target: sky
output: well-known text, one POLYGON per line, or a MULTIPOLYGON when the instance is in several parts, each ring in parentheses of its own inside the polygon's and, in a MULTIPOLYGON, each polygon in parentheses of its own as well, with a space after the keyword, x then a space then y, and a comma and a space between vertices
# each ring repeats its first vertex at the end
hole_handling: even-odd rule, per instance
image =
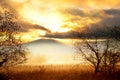
MULTIPOLYGON (((104 30, 105 26, 110 26, 108 27, 115 26, 115 25, 118 26, 120 25, 119 18, 120 20, 120 1, 118 0, 83 0, 85 1, 81 0, 5 0, 0 2, 9 5, 17 11, 20 20, 19 22, 21 21, 20 25, 23 26, 23 30, 21 34, 25 34, 23 35, 24 37, 22 38, 26 38, 26 42, 28 38, 30 40, 38 39, 40 36, 44 36, 44 35, 48 37, 50 36, 54 37, 53 34, 54 34, 56 38, 56 31, 58 35, 59 34, 63 33, 67 34, 69 31, 68 36, 70 32, 74 32, 78 31, 81 32, 85 32, 86 29, 84 28, 88 27, 93 31, 95 31, 104 30), (29 27, 30 25, 32 27, 29 27), (36 26, 37 24, 37 28, 36 26), (28 27, 26 27, 27 25, 28 27), (34 35, 35 34, 37 35, 34 35)), ((61 38, 61 35, 60 36, 61 38)))
MULTIPOLYGON (((75 36, 72 34, 76 34, 77 32, 84 33, 90 33, 90 32, 86 30, 89 28, 91 32, 95 32, 95 34, 102 35, 101 32, 107 32, 108 29, 106 28, 110 28, 114 26, 120 26, 120 0, 0 0, 0 5, 8 5, 15 9, 17 13, 19 18, 18 23, 22 27, 19 33, 22 37, 22 38, 25 42, 29 42, 45 38, 46 36, 48 41, 47 42, 51 41, 51 39, 56 38, 64 38, 64 39, 68 38, 72 38, 75 36)), ((65 49, 70 50, 72 49, 70 48, 68 44, 66 48, 65 46, 65 49)), ((63 42, 64 44, 68 42, 67 41, 63 42)), ((51 46, 54 48, 54 47, 52 44, 51 46)), ((28 48, 32 49, 31 47, 28 48)), ((69 53, 69 50, 68 52, 65 53, 69 53)), ((73 53, 73 51, 70 52, 73 53)), ((58 54, 60 53, 58 52, 57 52, 58 54)), ((57 44, 59 43, 58 41, 57 44)), ((34 53, 35 49, 33 52, 34 53)), ((43 52, 46 53, 48 52, 43 52)))

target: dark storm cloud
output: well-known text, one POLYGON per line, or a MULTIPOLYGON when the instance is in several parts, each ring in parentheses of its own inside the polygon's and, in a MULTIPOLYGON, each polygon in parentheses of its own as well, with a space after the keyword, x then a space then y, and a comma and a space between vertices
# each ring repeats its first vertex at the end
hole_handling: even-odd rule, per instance
POLYGON ((106 24, 108 26, 120 26, 120 9, 111 9, 107 10, 104 10, 105 14, 110 15, 108 16, 112 16, 110 17, 105 16, 99 24, 106 24))
POLYGON ((82 16, 83 17, 87 15, 83 12, 84 11, 78 8, 67 8, 69 9, 65 9, 64 12, 68 14, 70 14, 76 16, 82 16))
MULTIPOLYGON (((105 16, 101 18, 100 16, 101 21, 97 23, 94 23, 94 25, 101 25, 99 27, 101 26, 103 28, 102 26, 106 26, 110 27, 115 26, 120 26, 120 9, 110 9, 108 10, 104 10, 103 9, 104 13, 105 16)), ((98 26, 96 26, 96 27, 97 27, 98 26)))
POLYGON ((50 32, 50 30, 40 25, 33 24, 26 22, 20 22, 17 24, 21 26, 20 32, 29 32, 29 30, 34 29, 42 30, 48 32, 50 32))
POLYGON ((109 10, 105 10, 103 11, 107 14, 114 15, 120 15, 120 9, 107 9, 109 10))
POLYGON ((69 9, 65 11, 67 15, 68 14, 71 14, 72 15, 72 19, 71 17, 70 21, 77 21, 82 22, 80 21, 86 19, 84 18, 92 19, 90 20, 94 21, 94 19, 98 19, 102 20, 96 23, 93 23, 87 26, 91 26, 93 24, 104 24, 110 26, 120 25, 120 9, 110 9, 96 10, 89 10, 85 11, 80 9, 74 8, 71 9, 69 9))
POLYGON ((48 33, 43 37, 56 38, 76 38, 78 36, 75 36, 79 33, 76 31, 70 31, 68 32, 60 32, 52 33, 48 33))
POLYGON ((101 17, 102 10, 96 10, 92 9, 94 10, 84 9, 78 8, 74 7, 76 8, 68 8, 64 10, 62 10, 63 13, 72 15, 73 16, 86 17, 101 17))
POLYGON ((101 23, 103 23, 109 26, 113 26, 120 25, 120 14, 119 16, 117 15, 111 18, 106 18, 101 21, 101 23))
POLYGON ((91 24, 88 26, 86 27, 89 27, 89 31, 92 32, 87 36, 91 36, 89 35, 94 36, 101 37, 105 37, 109 36, 112 32, 111 33, 112 29, 116 28, 115 27, 118 29, 120 29, 120 9, 111 9, 107 10, 102 10, 104 11, 104 15, 107 15, 103 17, 100 17, 101 21, 97 23, 91 24))
MULTIPOLYGON (((68 14, 72 15, 72 17, 69 22, 71 22, 79 24, 79 21, 80 22, 86 18, 86 17, 92 20, 93 22, 96 17, 96 19, 100 19, 100 21, 98 22, 92 23, 88 25, 84 25, 84 27, 80 28, 82 27, 78 27, 81 25, 78 25, 78 26, 75 31, 71 31, 63 33, 58 33, 46 34, 46 37, 62 38, 70 38, 85 37, 92 37, 96 36, 102 38, 104 38, 110 35, 112 33, 109 31, 112 31, 110 30, 116 26, 120 29, 119 26, 120 28, 120 9, 108 9, 100 10, 96 11, 92 10, 85 12, 83 10, 77 9, 72 9, 74 8, 66 10, 66 14, 68 14)), ((64 27, 66 26, 67 28, 66 24, 64 27)), ((74 27, 76 27, 75 25, 74 27)))
POLYGON ((42 26, 38 25, 37 25, 32 26, 36 29, 40 29, 45 31, 48 32, 52 32, 50 30, 42 26))
MULTIPOLYGON (((86 18, 88 18, 92 20, 95 19, 101 19, 102 24, 103 23, 108 23, 106 24, 110 23, 110 25, 115 25, 116 23, 116 25, 120 24, 119 20, 120 22, 120 9, 110 9, 96 10, 83 10, 79 8, 67 8, 69 9, 65 9, 63 12, 66 14, 69 14, 73 17, 69 20, 73 22, 76 21, 81 21, 82 19, 82 21, 86 18)), ((94 23, 97 24, 99 23, 94 23)))

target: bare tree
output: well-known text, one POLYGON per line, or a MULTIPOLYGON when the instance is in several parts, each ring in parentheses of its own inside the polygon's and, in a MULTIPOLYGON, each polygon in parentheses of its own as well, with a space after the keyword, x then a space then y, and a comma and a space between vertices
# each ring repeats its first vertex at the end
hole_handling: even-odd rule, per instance
POLYGON ((4 63, 7 63, 4 65, 14 65, 24 62, 26 59, 25 53, 26 51, 24 47, 22 46, 22 42, 20 38, 20 36, 18 36, 18 32, 20 28, 20 27, 17 23, 17 15, 14 9, 6 7, 0 6, 0 67, 3 66, 4 63))
POLYGON ((75 45, 77 49, 79 54, 81 54, 84 58, 86 60, 94 67, 94 72, 95 74, 99 72, 99 71, 107 73, 107 72, 109 73, 113 73, 111 72, 115 71, 115 69, 118 62, 119 64, 120 60, 120 49, 119 42, 109 38, 104 39, 100 39, 95 37, 91 39, 84 38, 82 42, 81 40, 76 41, 75 45))
POLYGON ((81 42, 77 41, 75 44, 76 48, 77 46, 78 51, 81 51, 77 53, 81 54, 83 54, 81 55, 85 58, 84 59, 91 63, 95 70, 94 71, 96 74, 99 70, 100 64, 103 57, 103 55, 100 51, 99 53, 99 47, 101 46, 98 46, 98 43, 97 38, 95 42, 93 42, 89 40, 86 39, 81 42))

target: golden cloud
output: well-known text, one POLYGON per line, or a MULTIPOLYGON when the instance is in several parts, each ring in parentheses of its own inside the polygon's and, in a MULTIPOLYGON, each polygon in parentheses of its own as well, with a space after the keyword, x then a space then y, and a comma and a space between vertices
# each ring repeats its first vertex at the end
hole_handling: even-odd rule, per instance
POLYGON ((57 31, 62 32, 62 31, 64 32, 75 29, 77 27, 91 26, 93 24, 103 23, 107 23, 108 24, 110 22, 112 26, 113 21, 116 21, 113 19, 116 19, 118 21, 120 20, 115 18, 119 18, 117 17, 115 13, 119 13, 120 3, 120 1, 118 0, 9 0, 11 6, 12 5, 17 10, 20 15, 21 16, 26 20, 32 23, 41 25, 50 30, 54 32, 57 31), (113 9, 118 9, 118 11, 114 10, 110 10, 113 9))

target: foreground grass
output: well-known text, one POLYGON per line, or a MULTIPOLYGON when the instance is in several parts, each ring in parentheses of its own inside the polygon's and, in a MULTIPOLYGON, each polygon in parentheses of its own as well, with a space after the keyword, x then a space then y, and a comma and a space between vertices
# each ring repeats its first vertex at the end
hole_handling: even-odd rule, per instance
MULTIPOLYGON (((97 75, 93 74, 93 69, 91 67, 87 66, 85 66, 81 65, 81 66, 76 65, 72 66, 74 65, 48 65, 44 66, 23 66, 9 67, 6 72, 5 69, 3 69, 1 70, 1 74, 5 75, 9 80, 120 80, 120 76, 119 78, 120 72, 117 73, 117 75, 110 78, 107 77, 107 78, 103 75, 99 75, 99 74, 97 75)), ((0 80, 2 80, 1 78, 0 80)), ((5 80, 7 80, 6 78, 5 80)))

